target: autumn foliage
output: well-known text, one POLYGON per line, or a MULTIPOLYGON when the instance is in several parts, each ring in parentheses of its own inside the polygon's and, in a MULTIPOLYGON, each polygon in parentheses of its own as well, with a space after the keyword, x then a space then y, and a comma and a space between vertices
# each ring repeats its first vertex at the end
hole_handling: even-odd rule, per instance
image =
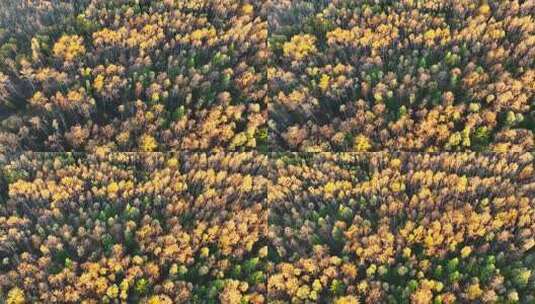
POLYGON ((7 0, 0 3, 0 144, 11 149, 38 151, 79 151, 94 152, 99 149, 114 151, 224 150, 244 150, 265 149, 267 142, 266 118, 267 114, 266 97, 267 25, 259 3, 235 0, 215 1, 129 1, 65 1, 7 0))
POLYGON ((229 303, 265 303, 267 268, 267 158, 253 153, 235 154, 168 154, 150 153, 93 155, 77 154, 33 154, 27 153, 2 167, 0 198, 0 296, 9 303, 229 303))
POLYGON ((533 1, 415 0, 392 1, 388 0, 364 1, 302 1, 281 0, 272 2, 269 12, 269 47, 273 55, 268 71, 270 101, 269 106, 270 143, 273 150, 282 151, 489 151, 533 151, 535 147, 535 7, 533 1))
POLYGON ((14 303, 85 303, 280 303, 531 303, 535 294, 535 238, 535 163, 533 154, 512 154, 443 153, 437 154, 389 153, 289 153, 262 155, 247 153, 153 153, 69 154, 25 153, 2 165, 0 184, 0 297, 14 303))
POLYGON ((485 154, 463 153, 420 154, 406 153, 295 153, 281 155, 272 162, 274 181, 268 192, 270 235, 274 268, 268 279, 268 297, 272 303, 509 303, 532 303, 535 299, 535 189, 534 156, 530 154, 485 154))
POLYGON ((535 0, 0 0, 0 304, 58 303, 105 304, 283 304, 453 304, 462 303, 535 304, 535 0))

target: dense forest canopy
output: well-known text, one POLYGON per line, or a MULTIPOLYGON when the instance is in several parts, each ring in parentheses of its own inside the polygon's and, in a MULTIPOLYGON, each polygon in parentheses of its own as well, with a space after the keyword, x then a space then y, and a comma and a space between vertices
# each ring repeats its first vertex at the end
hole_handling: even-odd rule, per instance
POLYGON ((535 0, 0 0, 0 304, 56 303, 227 304, 455 304, 460 303, 535 304, 535 0))
POLYGON ((265 123, 267 113, 266 100, 267 24, 261 14, 259 3, 235 0, 215 1, 141 1, 137 0, 105 1, 63 1, 9 0, 0 2, 0 114, 0 142, 4 148, 38 151, 82 151, 93 152, 99 149, 108 151, 239 150, 265 149, 267 134, 265 123))
POLYGON ((531 1, 427 0, 319 1, 279 0, 269 14, 269 46, 274 58, 268 69, 270 104, 269 109, 270 143, 273 150, 288 151, 496 151, 533 151, 535 146, 535 3, 531 1))

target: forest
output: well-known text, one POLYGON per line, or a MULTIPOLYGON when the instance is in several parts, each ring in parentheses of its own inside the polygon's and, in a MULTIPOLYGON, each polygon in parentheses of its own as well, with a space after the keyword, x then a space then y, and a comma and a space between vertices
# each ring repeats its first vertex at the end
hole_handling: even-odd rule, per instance
POLYGON ((376 303, 446 304, 461 303, 533 303, 535 299, 535 154, 531 153, 337 153, 278 153, 264 155, 252 152, 232 153, 118 153, 91 154, 82 153, 25 153, 4 164, 0 179, 0 294, 8 304, 37 303, 222 303, 226 304, 299 303, 371 304, 376 303))
POLYGON ((535 0, 0 0, 0 304, 60 303, 81 304, 469 304, 535 304, 535 0))
POLYGON ((136 303, 159 304, 184 303, 264 303, 268 270, 267 213, 267 157, 251 153, 180 153, 174 154, 152 153, 105 153, 92 155, 83 153, 26 153, 4 165, 0 181, 0 290, 7 304, 38 303, 136 303))
POLYGON ((14 151, 137 151, 142 152, 188 150, 263 150, 267 144, 266 67, 268 57, 267 42, 267 25, 257 3, 232 0, 217 1, 129 0, 75 0, 5 0, 0 3, 0 117, 0 144, 3 150, 14 151))
POLYGON ((442 153, 434 154, 410 153, 284 153, 272 163, 275 178, 268 193, 269 217, 269 231, 274 267, 268 279, 268 303, 334 303, 338 304, 379 303, 443 304, 464 303, 535 303, 535 191, 534 154, 520 154, 442 153))
POLYGON ((534 1, 450 0, 387 0, 365 1, 337 0, 297 1, 279 0, 269 15, 269 46, 274 58, 268 68, 270 145, 273 151, 414 151, 427 152, 460 151, 520 152, 535 150, 535 5, 534 1))

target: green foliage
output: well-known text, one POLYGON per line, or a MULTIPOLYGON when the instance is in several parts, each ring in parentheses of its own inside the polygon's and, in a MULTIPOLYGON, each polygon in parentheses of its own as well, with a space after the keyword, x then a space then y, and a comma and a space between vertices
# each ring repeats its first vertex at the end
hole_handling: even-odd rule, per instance
POLYGON ((344 283, 339 280, 335 279, 334 279, 331 284, 329 290, 334 296, 339 296, 344 294, 346 287, 344 283))
POLYGON ((136 293, 142 295, 147 293, 148 292, 149 284, 148 280, 144 278, 142 278, 136 281, 134 289, 136 293))

